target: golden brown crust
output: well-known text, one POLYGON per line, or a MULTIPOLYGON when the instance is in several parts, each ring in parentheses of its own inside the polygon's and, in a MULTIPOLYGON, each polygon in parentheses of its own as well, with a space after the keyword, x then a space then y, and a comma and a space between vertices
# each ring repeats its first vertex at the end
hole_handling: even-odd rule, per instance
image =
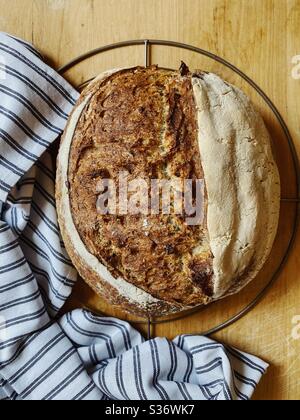
MULTIPOLYGON (((59 226, 60 224, 61 232, 67 250, 78 272, 85 280, 95 292, 104 297, 110 303, 138 316, 149 318, 170 314, 186 309, 178 305, 170 305, 169 303, 152 298, 151 295, 141 293, 130 286, 129 290, 126 286, 126 282, 122 280, 118 283, 111 284, 108 280, 105 274, 101 276, 101 263, 96 267, 91 264, 89 252, 83 252, 79 247, 80 239, 73 223, 73 219, 70 210, 69 198, 68 166, 70 144, 69 131, 73 136, 74 122, 77 124, 77 117, 76 113, 78 108, 84 109, 87 101, 94 85, 94 82, 83 93, 80 98, 70 117, 65 131, 61 141, 60 151, 57 164, 56 193, 56 198, 59 226), (129 294, 125 293, 126 290, 130 292, 129 294), (85 258, 81 256, 85 254, 85 258)), ((99 76, 99 80, 104 79, 116 71, 112 70, 99 76)))
POLYGON ((120 71, 89 88, 82 96, 93 95, 77 126, 71 148, 69 167, 70 199, 74 221, 81 238, 90 252, 106 265, 115 277, 120 277, 149 293, 156 298, 180 307, 193 306, 206 302, 211 295, 212 257, 209 250, 206 226, 187 226, 182 217, 174 215, 168 216, 164 215, 146 216, 142 214, 131 216, 112 215, 104 216, 97 214, 96 206, 98 181, 104 178, 113 179, 117 184, 120 171, 128 171, 129 180, 140 178, 147 180, 155 178, 204 179, 198 149, 196 113, 190 77, 183 77, 177 72, 169 72, 153 67, 149 69, 139 68, 120 71), (194 250, 198 245, 198 253, 194 256, 194 250), (199 244, 203 245, 201 250, 199 244))

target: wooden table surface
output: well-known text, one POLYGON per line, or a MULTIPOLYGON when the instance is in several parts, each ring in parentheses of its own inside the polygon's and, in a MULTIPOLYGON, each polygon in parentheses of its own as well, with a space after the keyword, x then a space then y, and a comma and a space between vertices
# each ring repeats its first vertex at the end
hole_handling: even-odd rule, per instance
MULTIPOLYGON (((64 0, 0 0, 0 30, 14 34, 35 44, 53 66, 57 68, 76 56, 90 49, 115 42, 132 39, 164 39, 187 43, 203 48, 221 56, 240 68, 258 84, 274 102, 287 123, 295 142, 298 153, 300 153, 300 73, 297 69, 296 56, 300 54, 300 0, 64 0)), ((298 236, 294 249, 282 274, 261 303, 244 318, 228 328, 216 334, 215 338, 261 357, 270 363, 270 368, 255 393, 255 399, 300 399, 300 241, 298 236)), ((154 334, 171 337, 184 332, 201 332, 230 317, 248 303, 266 283, 281 258, 291 234, 296 206, 292 203, 283 203, 280 230, 272 258, 262 274, 255 282, 238 296, 222 301, 193 316, 155 327, 154 334)), ((280 167, 283 186, 283 197, 294 198, 296 193, 292 163, 284 136, 274 116, 263 102, 246 83, 223 66, 205 58, 179 50, 153 47, 152 62, 176 67, 182 58, 192 67, 215 71, 246 90, 262 113, 271 132, 275 145, 275 151, 280 167)), ((115 66, 143 64, 143 48, 134 47, 104 54, 81 64, 66 75, 75 86, 103 70, 115 66)), ((103 303, 80 281, 67 308, 85 305, 94 309, 103 309, 103 303)))

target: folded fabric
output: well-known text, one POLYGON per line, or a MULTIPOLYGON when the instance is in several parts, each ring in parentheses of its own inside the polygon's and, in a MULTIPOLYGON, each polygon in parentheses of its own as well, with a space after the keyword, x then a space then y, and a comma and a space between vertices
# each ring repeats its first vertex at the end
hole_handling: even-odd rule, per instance
POLYGON ((78 93, 62 78, 44 63, 39 53, 30 44, 0 32, 0 286, 0 399, 41 400, 103 399, 124 400, 146 399, 161 400, 241 400, 250 398, 257 384, 266 370, 267 364, 257 358, 217 343, 205 337, 195 336, 180 336, 172 342, 162 338, 147 341, 126 322, 110 318, 101 318, 83 310, 77 310, 62 317, 61 321, 55 322, 57 314, 68 298, 76 281, 77 275, 62 242, 57 221, 54 194, 55 175, 51 155, 47 149, 58 138, 65 126, 69 114, 78 98, 78 93))

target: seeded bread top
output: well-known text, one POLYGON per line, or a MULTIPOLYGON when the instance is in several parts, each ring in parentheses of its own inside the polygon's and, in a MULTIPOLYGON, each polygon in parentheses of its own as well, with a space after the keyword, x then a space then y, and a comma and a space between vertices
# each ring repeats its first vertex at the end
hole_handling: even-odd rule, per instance
POLYGON ((120 173, 127 173, 128 180, 143 179, 149 184, 151 179, 183 180, 204 178, 198 141, 197 113, 194 99, 191 74, 164 70, 152 67, 121 70, 90 87, 88 93, 92 95, 87 107, 80 117, 73 138, 70 152, 69 169, 70 200, 73 219, 77 230, 88 251, 104 264, 115 277, 119 277, 151 294, 155 298, 184 307, 198 305, 209 301, 213 293, 212 276, 213 257, 210 250, 206 219, 207 202, 205 190, 203 196, 205 214, 202 223, 196 226, 187 226, 186 215, 175 215, 173 211, 168 215, 123 214, 101 215, 97 212, 98 184, 102 179, 111 179, 118 185, 120 173))

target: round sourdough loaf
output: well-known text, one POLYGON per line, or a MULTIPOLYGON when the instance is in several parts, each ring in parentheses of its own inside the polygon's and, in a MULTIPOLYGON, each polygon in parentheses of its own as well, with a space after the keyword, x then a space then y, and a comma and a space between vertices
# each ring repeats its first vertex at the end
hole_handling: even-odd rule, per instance
POLYGON ((68 252, 79 273, 92 288, 112 304, 141 316, 160 316, 208 303, 239 291, 253 279, 264 265, 271 251, 277 230, 280 205, 280 182, 278 170, 272 154, 270 138, 262 119, 249 100, 240 90, 213 74, 202 72, 191 73, 183 64, 179 71, 169 71, 155 67, 114 70, 103 73, 83 92, 71 115, 60 146, 57 174, 57 208, 63 238, 68 252), (188 224, 182 214, 146 214, 142 212, 135 214, 100 214, 97 210, 99 183, 108 178, 118 184, 121 172, 130 181, 136 179, 148 182, 152 179, 185 180, 204 180, 201 199, 204 215, 198 223, 188 224))

